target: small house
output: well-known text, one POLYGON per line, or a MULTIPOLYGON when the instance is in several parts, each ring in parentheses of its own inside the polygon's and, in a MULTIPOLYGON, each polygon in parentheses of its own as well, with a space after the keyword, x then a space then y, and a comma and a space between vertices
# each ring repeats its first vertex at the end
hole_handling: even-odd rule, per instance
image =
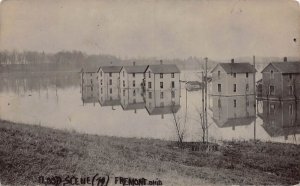
POLYGON ((87 86, 98 86, 98 77, 97 70, 98 70, 97 68, 87 67, 86 68, 82 68, 80 72, 81 74, 81 84, 87 86))
POLYGON ((212 95, 215 96, 215 95, 220 96, 228 96, 249 95, 254 95, 254 89, 255 83, 253 78, 256 72, 256 69, 251 64, 247 63, 235 63, 233 59, 230 63, 220 63, 215 66, 211 71, 212 75, 212 95))
POLYGON ((262 99, 285 100, 290 100, 299 99, 300 93, 300 84, 297 82, 300 82, 300 62, 289 62, 285 61, 287 62, 272 62, 267 65, 262 71, 262 99))
POLYGON ((155 91, 164 90, 175 90, 175 89, 179 90, 180 88, 180 71, 177 66, 178 65, 172 64, 161 64, 159 65, 150 65, 146 68, 145 73, 145 89, 150 91, 157 90, 155 91))
POLYGON ((147 67, 146 65, 135 65, 135 62, 133 66, 124 66, 121 68, 120 75, 120 87, 123 88, 135 89, 136 88, 141 88, 143 84, 144 74, 145 71, 147 67))

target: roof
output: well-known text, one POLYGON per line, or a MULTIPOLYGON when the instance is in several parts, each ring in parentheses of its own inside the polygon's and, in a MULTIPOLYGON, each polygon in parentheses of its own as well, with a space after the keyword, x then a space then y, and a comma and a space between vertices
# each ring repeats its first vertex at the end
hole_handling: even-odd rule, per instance
POLYGON ((111 73, 109 72, 114 73, 119 73, 121 70, 122 66, 101 66, 98 71, 99 71, 101 68, 103 72, 106 73, 111 73))
POLYGON ((172 64, 162 64, 160 65, 149 65, 147 69, 145 71, 149 68, 154 74, 163 73, 180 73, 180 71, 178 67, 176 66, 178 65, 172 64))
POLYGON ((218 65, 222 67, 226 72, 227 73, 253 73, 257 72, 255 68, 249 63, 220 63, 218 64, 217 64, 215 68, 214 67, 212 71, 210 72, 213 72, 215 70, 218 65))
POLYGON ((262 126, 266 132, 272 137, 285 136, 296 134, 300 134, 300 126, 298 125, 299 126, 284 127, 276 125, 272 125, 264 123, 263 124, 262 126))
POLYGON ((300 73, 300 62, 272 62, 268 65, 262 70, 262 72, 270 65, 274 66, 275 68, 279 70, 279 72, 284 73, 300 73))
POLYGON ((139 65, 137 66, 126 66, 122 67, 126 70, 126 72, 130 74, 131 73, 144 73, 146 70, 147 66, 145 65, 139 65))
POLYGON ((81 72, 90 73, 96 73, 98 69, 99 68, 92 67, 86 66, 88 67, 83 67, 81 70, 81 72))
POLYGON ((172 106, 158 107, 154 107, 150 109, 151 108, 146 107, 147 112, 148 110, 149 115, 157 115, 166 114, 177 113, 180 108, 180 105, 174 105, 176 106, 172 106))

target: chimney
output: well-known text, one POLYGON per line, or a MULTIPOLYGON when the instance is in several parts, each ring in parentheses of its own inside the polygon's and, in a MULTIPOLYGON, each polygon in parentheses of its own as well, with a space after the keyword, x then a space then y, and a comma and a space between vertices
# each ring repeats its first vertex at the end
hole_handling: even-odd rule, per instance
POLYGON ((163 64, 163 60, 160 60, 160 64, 162 65, 163 64))
POLYGON ((287 62, 287 57, 284 57, 283 60, 285 62, 287 62))
POLYGON ((135 66, 136 62, 134 60, 133 62, 133 66, 135 66))
POLYGON ((231 61, 231 63, 234 63, 234 58, 232 58, 231 61))

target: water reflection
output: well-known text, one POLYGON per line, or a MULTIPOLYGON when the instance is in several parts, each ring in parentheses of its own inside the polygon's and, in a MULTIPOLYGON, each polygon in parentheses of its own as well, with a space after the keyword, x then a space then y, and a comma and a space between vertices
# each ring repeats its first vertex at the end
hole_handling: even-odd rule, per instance
POLYGON ((135 114, 136 112, 137 114, 137 110, 146 108, 145 107, 145 104, 143 95, 143 91, 142 88, 122 88, 120 89, 121 95, 121 105, 124 111, 125 110, 133 110, 135 114))
POLYGON ((231 127, 234 131, 236 126, 243 126, 250 125, 255 119, 255 110, 254 105, 253 107, 255 101, 254 96, 214 96, 212 97, 213 107, 212 106, 213 114, 213 119, 219 128, 231 127))
POLYGON ((262 100, 263 112, 258 115, 263 119, 263 123, 262 126, 267 133, 272 137, 275 137, 282 136, 287 140, 289 135, 292 135, 294 138, 296 134, 300 134, 300 111, 299 107, 300 102, 291 100, 292 101, 272 101, 264 100, 263 102, 262 100))

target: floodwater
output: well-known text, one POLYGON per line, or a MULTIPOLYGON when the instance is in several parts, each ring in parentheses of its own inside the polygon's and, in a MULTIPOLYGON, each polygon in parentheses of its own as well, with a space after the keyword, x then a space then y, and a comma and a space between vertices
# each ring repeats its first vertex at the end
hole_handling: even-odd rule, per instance
MULTIPOLYGON (((113 96, 109 96, 100 92, 99 87, 81 86, 80 73, 65 72, 49 73, 30 73, 0 74, 0 118, 11 121, 45 126, 58 129, 73 130, 84 133, 112 136, 165 139, 170 140, 176 140, 176 133, 174 119, 185 129, 185 141, 200 141, 202 137, 202 131, 200 117, 202 106, 201 90, 192 92, 186 91, 184 83, 181 83, 181 89, 170 91, 165 91, 162 96, 160 91, 153 91, 150 98, 148 92, 144 92, 141 88, 131 89, 112 89, 113 96)), ((253 96, 218 97, 214 96, 208 96, 208 121, 209 127, 208 132, 210 141, 227 140, 249 140, 258 139, 264 141, 273 141, 285 143, 294 143, 299 144, 300 139, 299 104, 292 102, 275 102, 257 101, 257 111, 253 106, 256 102, 253 96)), ((199 72, 181 72, 181 80, 199 80, 199 72)))

